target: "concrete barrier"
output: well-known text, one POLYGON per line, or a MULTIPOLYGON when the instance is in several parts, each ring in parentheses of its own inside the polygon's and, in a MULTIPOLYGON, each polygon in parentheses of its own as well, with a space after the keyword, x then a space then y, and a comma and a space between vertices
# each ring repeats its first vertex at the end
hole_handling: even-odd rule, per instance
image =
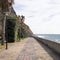
POLYGON ((41 42, 47 46, 60 55, 60 43, 55 42, 47 39, 41 38, 35 36, 34 38, 41 42))

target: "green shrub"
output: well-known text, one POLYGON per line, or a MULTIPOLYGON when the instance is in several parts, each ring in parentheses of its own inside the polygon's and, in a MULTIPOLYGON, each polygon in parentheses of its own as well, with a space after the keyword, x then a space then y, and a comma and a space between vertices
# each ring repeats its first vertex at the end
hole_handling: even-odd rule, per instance
POLYGON ((6 40, 9 42, 14 42, 14 38, 15 30, 14 32, 15 26, 15 22, 11 21, 14 19, 9 20, 11 19, 7 19, 6 24, 6 40))
POLYGON ((8 19, 7 17, 6 24, 6 31, 5 29, 6 33, 6 40, 9 42, 14 42, 15 40, 15 35, 16 29, 15 31, 16 23, 17 20, 14 18, 9 17, 8 19))
POLYGON ((18 36, 19 38, 23 38, 27 37, 27 35, 26 31, 22 28, 20 27, 18 31, 18 36))
POLYGON ((15 41, 19 41, 20 40, 18 34, 19 25, 18 21, 16 21, 15 32, 15 41))
MULTIPOLYGON (((9 43, 10 42, 20 41, 20 38, 24 38, 27 37, 27 33, 25 29, 24 29, 20 26, 19 21, 18 21, 16 16, 14 17, 8 16, 6 22, 6 31, 5 29, 6 33, 5 36, 6 34, 6 39, 9 43), (20 31, 20 29, 21 29, 21 30, 20 31)), ((25 26, 25 25, 24 24, 24 26, 25 26)))

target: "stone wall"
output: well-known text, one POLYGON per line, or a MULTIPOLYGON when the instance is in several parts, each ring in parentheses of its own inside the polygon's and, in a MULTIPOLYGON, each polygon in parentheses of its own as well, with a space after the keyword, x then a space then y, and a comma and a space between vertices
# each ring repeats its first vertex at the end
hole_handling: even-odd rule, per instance
POLYGON ((37 41, 41 42, 50 48, 55 52, 59 54, 60 54, 60 43, 59 43, 52 41, 42 38, 41 38, 34 36, 35 39, 37 39, 37 41))

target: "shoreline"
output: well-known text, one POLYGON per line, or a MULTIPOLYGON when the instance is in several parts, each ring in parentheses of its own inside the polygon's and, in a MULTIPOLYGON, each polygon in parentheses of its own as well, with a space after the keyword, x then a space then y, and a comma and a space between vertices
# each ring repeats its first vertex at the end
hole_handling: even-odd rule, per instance
POLYGON ((60 42, 55 40, 42 37, 38 37, 38 36, 36 37, 40 38, 51 41, 56 43, 60 43, 60 42))
POLYGON ((60 43, 59 39, 50 38, 40 35, 35 35, 35 37, 36 37, 48 40, 53 42, 60 43))
POLYGON ((35 36, 42 38, 55 42, 60 43, 60 34, 35 34, 35 36))

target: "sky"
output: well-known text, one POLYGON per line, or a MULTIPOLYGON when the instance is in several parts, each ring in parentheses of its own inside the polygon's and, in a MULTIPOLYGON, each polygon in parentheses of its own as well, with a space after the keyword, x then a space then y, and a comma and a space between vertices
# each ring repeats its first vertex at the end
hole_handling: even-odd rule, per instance
POLYGON ((25 17, 25 22, 30 28, 34 34, 60 34, 60 0, 15 0, 15 4, 13 5, 14 9, 15 10, 17 15, 24 15, 25 17))

